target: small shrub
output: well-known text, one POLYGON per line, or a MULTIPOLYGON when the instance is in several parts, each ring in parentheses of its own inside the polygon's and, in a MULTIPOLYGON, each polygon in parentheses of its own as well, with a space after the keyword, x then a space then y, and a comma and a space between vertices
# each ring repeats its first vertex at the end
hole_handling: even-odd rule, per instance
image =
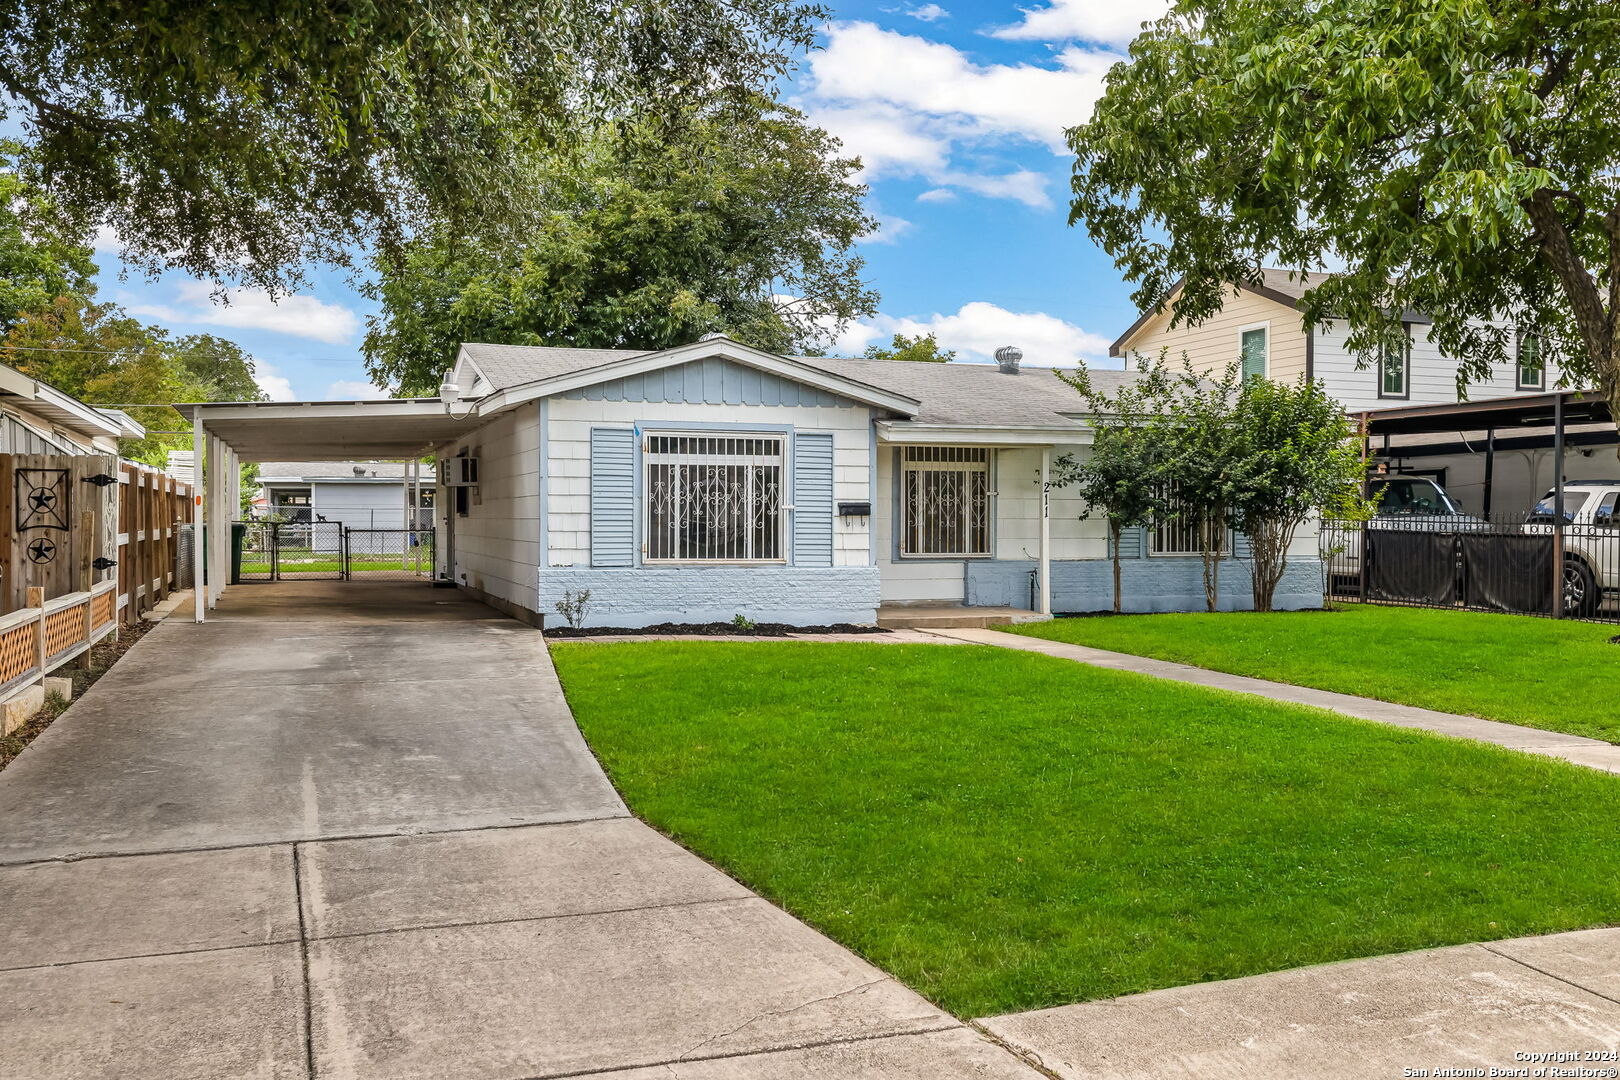
POLYGON ((753 633, 757 628, 757 622, 738 612, 734 617, 732 621, 732 626, 742 633, 753 633))
POLYGON ((570 627, 576 629, 581 628, 590 607, 591 593, 589 589, 577 590, 564 590, 563 598, 555 603, 554 608, 567 622, 570 627))

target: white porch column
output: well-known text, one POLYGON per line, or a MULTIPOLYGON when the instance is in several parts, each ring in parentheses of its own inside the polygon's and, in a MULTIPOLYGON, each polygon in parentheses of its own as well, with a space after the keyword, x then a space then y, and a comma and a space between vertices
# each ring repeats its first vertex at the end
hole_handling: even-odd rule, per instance
POLYGON ((1052 447, 1044 447, 1042 451, 1041 468, 1041 519, 1039 552, 1040 614, 1050 616, 1052 612, 1050 565, 1050 520, 1052 447))
POLYGON ((206 615, 206 601, 203 582, 206 564, 206 554, 203 538, 205 503, 203 483, 205 455, 206 433, 199 408, 193 410, 193 445, 194 461, 192 486, 193 508, 193 534, 194 622, 204 622, 206 615))

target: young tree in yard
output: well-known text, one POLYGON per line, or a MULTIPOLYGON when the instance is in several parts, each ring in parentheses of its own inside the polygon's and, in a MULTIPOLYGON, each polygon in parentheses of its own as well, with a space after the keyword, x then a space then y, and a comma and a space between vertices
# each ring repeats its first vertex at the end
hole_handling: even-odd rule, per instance
POLYGON ((1245 379, 1236 400, 1227 441, 1231 469, 1227 513, 1232 526, 1249 538, 1254 610, 1271 611, 1275 591, 1287 567, 1287 552, 1300 525, 1313 515, 1353 519, 1366 516, 1359 483, 1364 471, 1347 415, 1319 384, 1305 380, 1286 385, 1261 378, 1245 379))
POLYGON ((486 237, 525 235, 531 228, 532 159, 605 115, 651 116, 695 93, 746 93, 768 86, 786 67, 789 53, 810 44, 825 11, 788 0, 466 0, 391 0, 385 3, 288 3, 281 0, 219 0, 184 5, 155 0, 0 0, 0 121, 26 130, 29 163, 76 219, 107 225, 138 264, 274 288, 288 286, 307 259, 344 263, 357 248, 376 243, 386 250, 430 222, 486 237))
POLYGON ((1165 439, 1166 451, 1158 472, 1166 505, 1166 516, 1184 521, 1193 531, 1199 545, 1207 609, 1214 612, 1218 608, 1220 564, 1229 554, 1226 534, 1233 525, 1232 512, 1236 495, 1237 475, 1234 412, 1243 385, 1235 362, 1217 377, 1199 377, 1183 356, 1183 368, 1174 375, 1166 423, 1170 430, 1165 439))
POLYGON ((1220 308, 1233 282, 1253 282, 1263 261, 1308 271, 1331 259, 1346 269, 1305 296, 1305 319, 1314 324, 1330 318, 1349 326, 1351 347, 1367 359, 1402 341, 1401 314, 1418 309, 1433 319, 1432 340, 1460 361, 1459 384, 1512 357, 1512 331, 1491 319, 1514 318, 1519 332, 1539 336, 1577 385, 1596 385, 1620 417, 1620 188, 1614 167, 1620 140, 1620 7, 1609 0, 1519 2, 1340 0, 1301 4, 1254 0, 1182 0, 1131 45, 1132 63, 1114 66, 1091 120, 1069 132, 1076 155, 1071 222, 1082 222, 1137 286, 1134 299, 1145 310, 1170 299, 1176 320, 1197 322, 1220 308))
POLYGON ((916 362, 946 363, 954 360, 956 355, 954 350, 939 349, 935 333, 911 336, 895 333, 889 346, 873 345, 867 347, 863 354, 864 358, 916 362))
POLYGON ((859 163, 838 155, 838 143, 795 111, 755 97, 690 105, 677 119, 607 125, 578 152, 559 153, 537 168, 532 181, 547 207, 542 225, 521 241, 486 245, 445 227, 409 241, 399 262, 380 261, 373 295, 382 305, 365 338, 366 363, 373 380, 404 393, 433 393, 462 341, 655 350, 718 332, 778 353, 811 347, 828 337, 827 328, 873 312, 877 298, 861 279, 862 264, 852 245, 876 224, 862 207, 864 189, 851 182, 859 163))
POLYGON ((1148 525, 1166 509, 1158 472, 1166 456, 1165 439, 1170 433, 1163 414, 1172 385, 1161 359, 1159 364, 1146 363, 1141 377, 1111 395, 1100 391, 1083 365, 1072 374, 1059 372, 1059 377, 1079 391, 1085 401, 1094 438, 1089 452, 1081 459, 1066 453, 1055 460, 1053 479, 1055 487, 1073 487, 1085 504, 1082 519, 1099 514, 1107 521, 1113 581, 1113 612, 1122 611, 1121 537, 1124 529, 1148 525))

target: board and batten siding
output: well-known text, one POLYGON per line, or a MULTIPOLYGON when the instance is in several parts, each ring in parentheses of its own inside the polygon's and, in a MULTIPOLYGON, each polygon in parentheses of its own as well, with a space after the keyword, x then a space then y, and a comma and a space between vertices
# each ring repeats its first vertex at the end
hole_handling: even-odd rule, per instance
MULTIPOLYGON (((439 458, 455 457, 463 449, 479 460, 479 485, 469 497, 469 516, 454 518, 453 576, 456 581, 527 610, 538 610, 537 571, 539 560, 539 431, 537 411, 532 405, 507 412, 437 452, 439 458)), ((445 541, 445 520, 455 515, 454 491, 441 486, 437 489, 435 510, 441 546, 445 541)))
POLYGON ((1306 336, 1298 310, 1247 290, 1240 290, 1228 297, 1220 311, 1196 325, 1181 324, 1171 329, 1168 305, 1138 331, 1124 351, 1134 357, 1156 358, 1162 349, 1168 348, 1171 367, 1179 369, 1181 353, 1185 352, 1195 371, 1202 373, 1218 372, 1240 360, 1242 330, 1264 324, 1268 328, 1268 376, 1275 380, 1292 382, 1306 371, 1306 336))
MULTIPOLYGON (((607 565, 593 559, 592 470, 593 432, 615 429, 631 436, 637 427, 644 433, 661 431, 660 425, 674 425, 667 430, 733 432, 750 430, 781 435, 788 441, 790 476, 794 470, 793 451, 794 436, 817 454, 816 435, 831 445, 831 497, 812 491, 816 515, 827 502, 868 502, 871 498, 871 410, 855 403, 829 405, 697 404, 580 395, 547 399, 547 447, 546 567, 583 567, 607 565)), ((841 517, 833 513, 830 523, 830 559, 817 552, 818 565, 865 566, 872 562, 869 519, 841 517)), ((632 546, 639 553, 643 540, 644 508, 633 504, 632 546)), ((641 479, 632 475, 635 498, 640 499, 641 479)), ((795 520, 793 540, 799 541, 799 522, 795 520)))

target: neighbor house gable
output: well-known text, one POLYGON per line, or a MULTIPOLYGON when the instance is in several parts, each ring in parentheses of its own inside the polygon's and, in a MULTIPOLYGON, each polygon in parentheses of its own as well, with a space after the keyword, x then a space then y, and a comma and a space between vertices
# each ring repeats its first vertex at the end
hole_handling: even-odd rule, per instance
POLYGON ((1244 331, 1265 330, 1267 376, 1288 382, 1309 371, 1310 335, 1303 329, 1302 316, 1293 298, 1273 290, 1237 286, 1217 313, 1198 323, 1172 326, 1171 304, 1179 292, 1179 285, 1161 307, 1145 314, 1110 347, 1111 357, 1154 356, 1167 349, 1171 364, 1179 364, 1183 352, 1198 373, 1212 373, 1240 360, 1244 331))

